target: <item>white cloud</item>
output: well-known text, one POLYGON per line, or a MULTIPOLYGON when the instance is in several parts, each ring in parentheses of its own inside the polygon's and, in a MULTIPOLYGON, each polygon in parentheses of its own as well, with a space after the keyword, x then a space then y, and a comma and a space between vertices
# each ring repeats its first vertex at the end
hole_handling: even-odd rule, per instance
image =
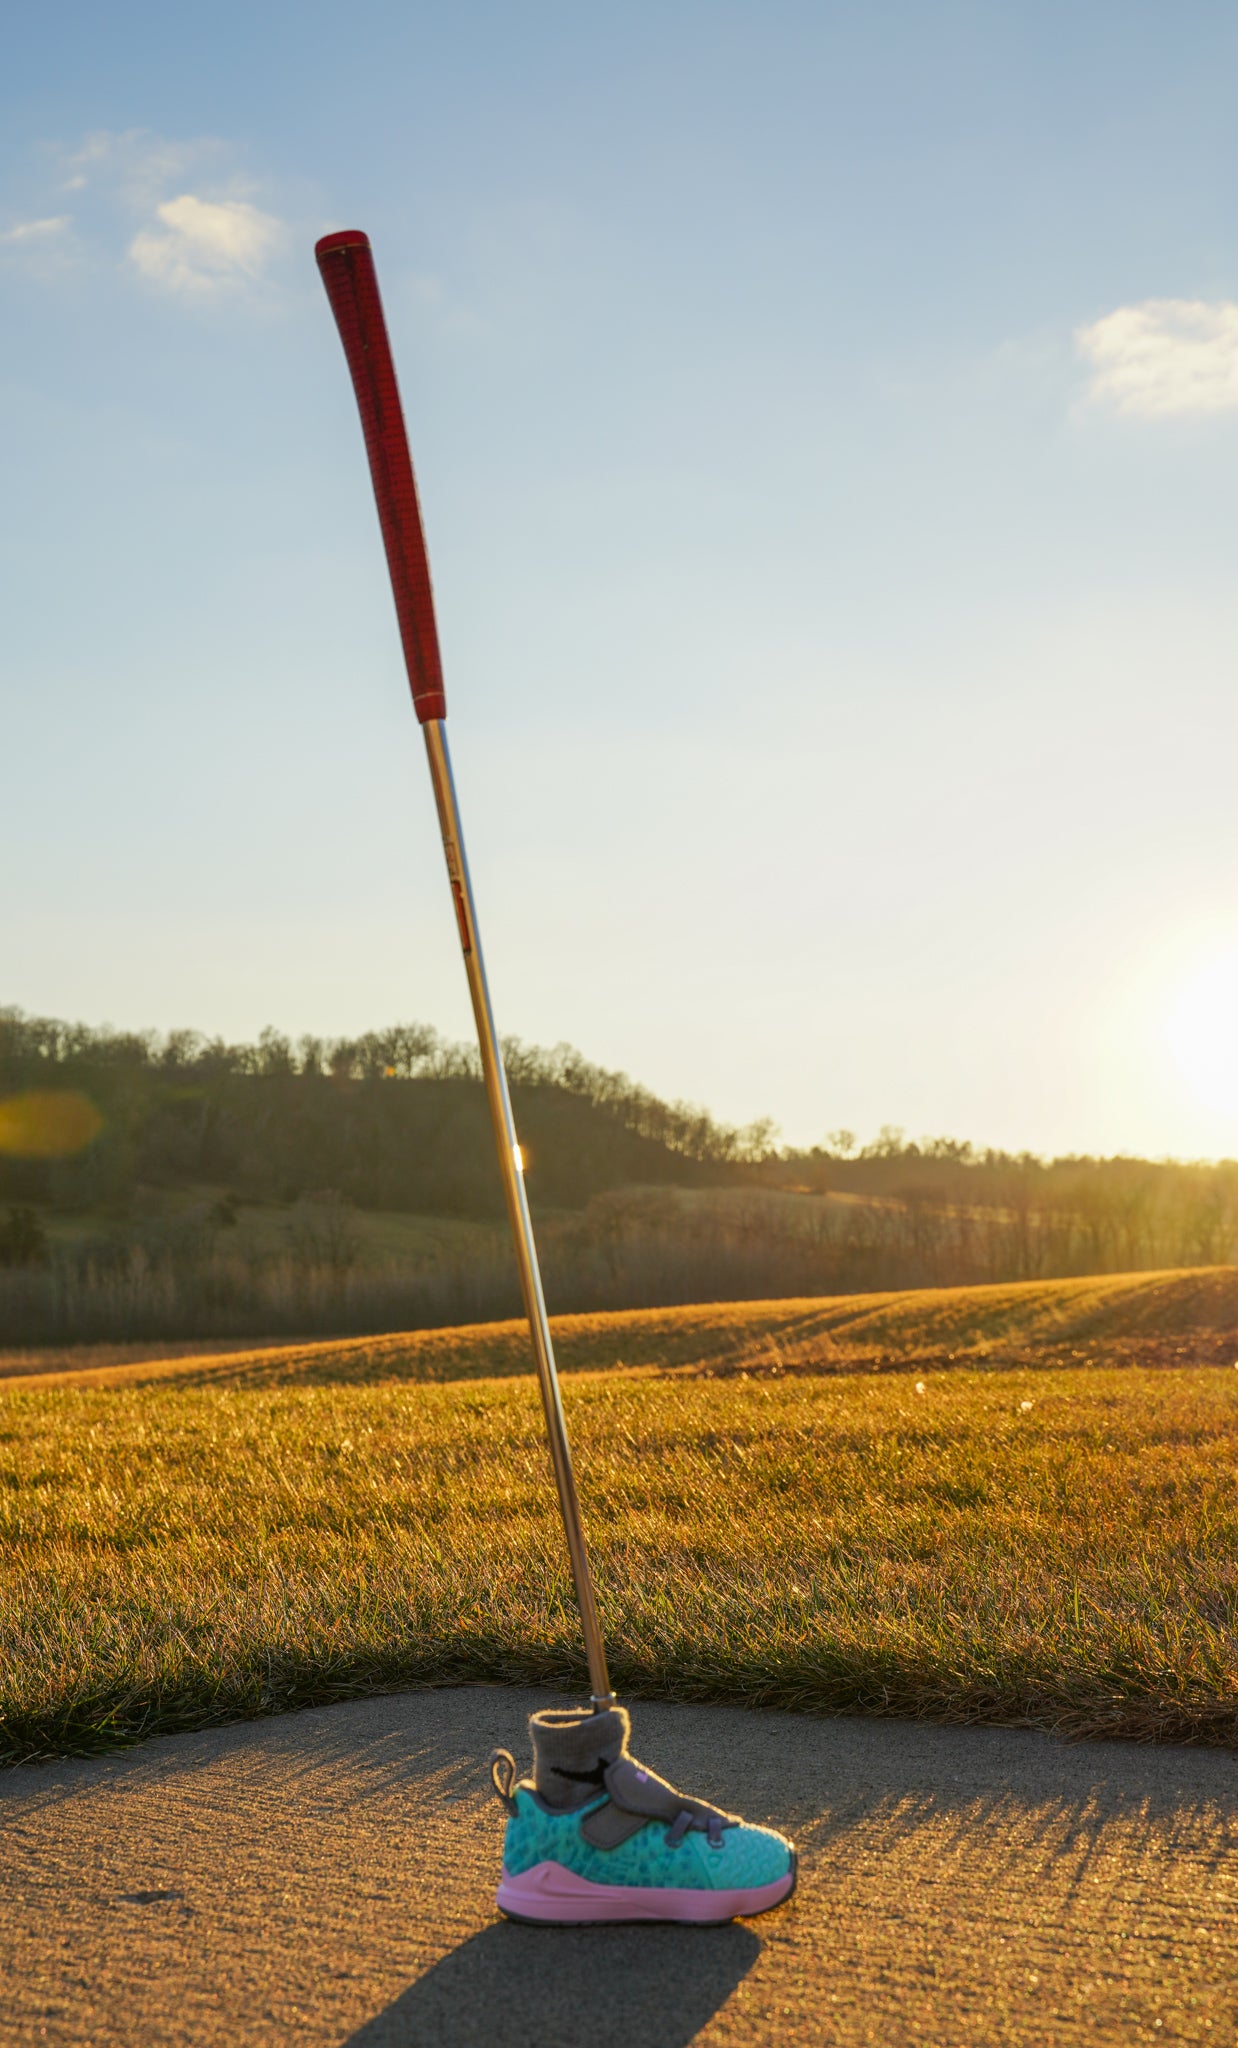
POLYGON ((69 215, 58 215, 19 223, 0 233, 0 244, 27 244, 45 241, 65 231, 70 225, 69 215))
POLYGON ((143 207, 153 205, 171 185, 183 182, 193 170, 224 156, 226 146, 216 138, 200 138, 177 142, 140 129, 124 131, 97 131, 87 136, 80 147, 62 160, 69 175, 63 181, 64 189, 80 190, 86 187, 108 187, 121 192, 131 204, 143 207))
POLYGON ((272 216, 241 200, 209 201, 187 193, 158 205, 155 210, 160 227, 142 229, 130 244, 129 258, 147 279, 174 293, 202 294, 258 280, 277 249, 282 225, 272 216))
POLYGON ((50 147, 41 153, 52 171, 42 197, 12 206, 9 228, 0 225, 0 257, 6 270, 19 261, 25 269, 51 279, 74 271, 80 283, 115 269, 189 305, 266 296, 286 232, 283 223, 256 203, 261 195, 244 175, 241 147, 217 137, 170 138, 141 129, 91 132, 72 148, 50 147))
POLYGON ((1152 417, 1207 414, 1238 409, 1238 303, 1164 299, 1122 307, 1076 333, 1076 345, 1095 370, 1088 396, 1128 414, 1152 417))

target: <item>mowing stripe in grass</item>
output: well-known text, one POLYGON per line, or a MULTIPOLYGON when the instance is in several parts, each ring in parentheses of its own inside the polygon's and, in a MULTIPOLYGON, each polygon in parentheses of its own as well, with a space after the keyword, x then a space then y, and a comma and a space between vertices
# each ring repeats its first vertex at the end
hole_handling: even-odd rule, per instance
MULTIPOLYGON (((614 1368, 721 1372, 770 1369, 819 1372, 1082 1363, 1215 1363, 1238 1358, 1238 1269, 1222 1267, 869 1294, 704 1305, 555 1317, 552 1322, 559 1367, 569 1372, 614 1368)), ((71 1354, 50 1354, 55 1370, 33 1374, 34 1353, 11 1354, 27 1384, 135 1385, 172 1377, 189 1384, 273 1385, 288 1382, 324 1384, 395 1379, 434 1381, 527 1374, 531 1370, 527 1328, 522 1320, 162 1358, 80 1369, 71 1354)))

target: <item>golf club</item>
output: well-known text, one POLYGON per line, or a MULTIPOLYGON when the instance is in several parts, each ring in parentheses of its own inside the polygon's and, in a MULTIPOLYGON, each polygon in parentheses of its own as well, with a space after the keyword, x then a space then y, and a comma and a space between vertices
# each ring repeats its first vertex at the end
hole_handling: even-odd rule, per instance
POLYGON ((413 702, 422 727, 477 1032, 489 1109, 549 1438, 551 1457, 583 1632, 594 1706, 603 1709, 613 1703, 583 1530, 519 1146, 489 992, 445 728, 446 703, 425 540, 402 409, 370 243, 363 231, 345 230, 324 236, 316 245, 316 257, 341 338, 359 409, 413 702))

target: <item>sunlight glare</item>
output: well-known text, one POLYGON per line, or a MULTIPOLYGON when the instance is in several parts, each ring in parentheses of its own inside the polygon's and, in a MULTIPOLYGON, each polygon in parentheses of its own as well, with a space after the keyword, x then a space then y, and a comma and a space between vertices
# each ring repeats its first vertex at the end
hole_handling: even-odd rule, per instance
POLYGON ((1168 1012, 1166 1037, 1180 1075, 1201 1105, 1218 1115, 1238 1116, 1238 951, 1232 951, 1204 962, 1182 985, 1168 1012))

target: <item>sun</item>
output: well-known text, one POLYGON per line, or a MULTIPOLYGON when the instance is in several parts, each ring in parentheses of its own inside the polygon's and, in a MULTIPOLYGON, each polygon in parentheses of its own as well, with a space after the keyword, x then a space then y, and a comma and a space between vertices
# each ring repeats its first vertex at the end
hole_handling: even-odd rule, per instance
POLYGON ((1200 1105, 1217 1114, 1238 1117, 1238 948, 1202 963, 1179 988, 1169 1007, 1166 1023, 1167 1043, 1182 1080, 1200 1105))

